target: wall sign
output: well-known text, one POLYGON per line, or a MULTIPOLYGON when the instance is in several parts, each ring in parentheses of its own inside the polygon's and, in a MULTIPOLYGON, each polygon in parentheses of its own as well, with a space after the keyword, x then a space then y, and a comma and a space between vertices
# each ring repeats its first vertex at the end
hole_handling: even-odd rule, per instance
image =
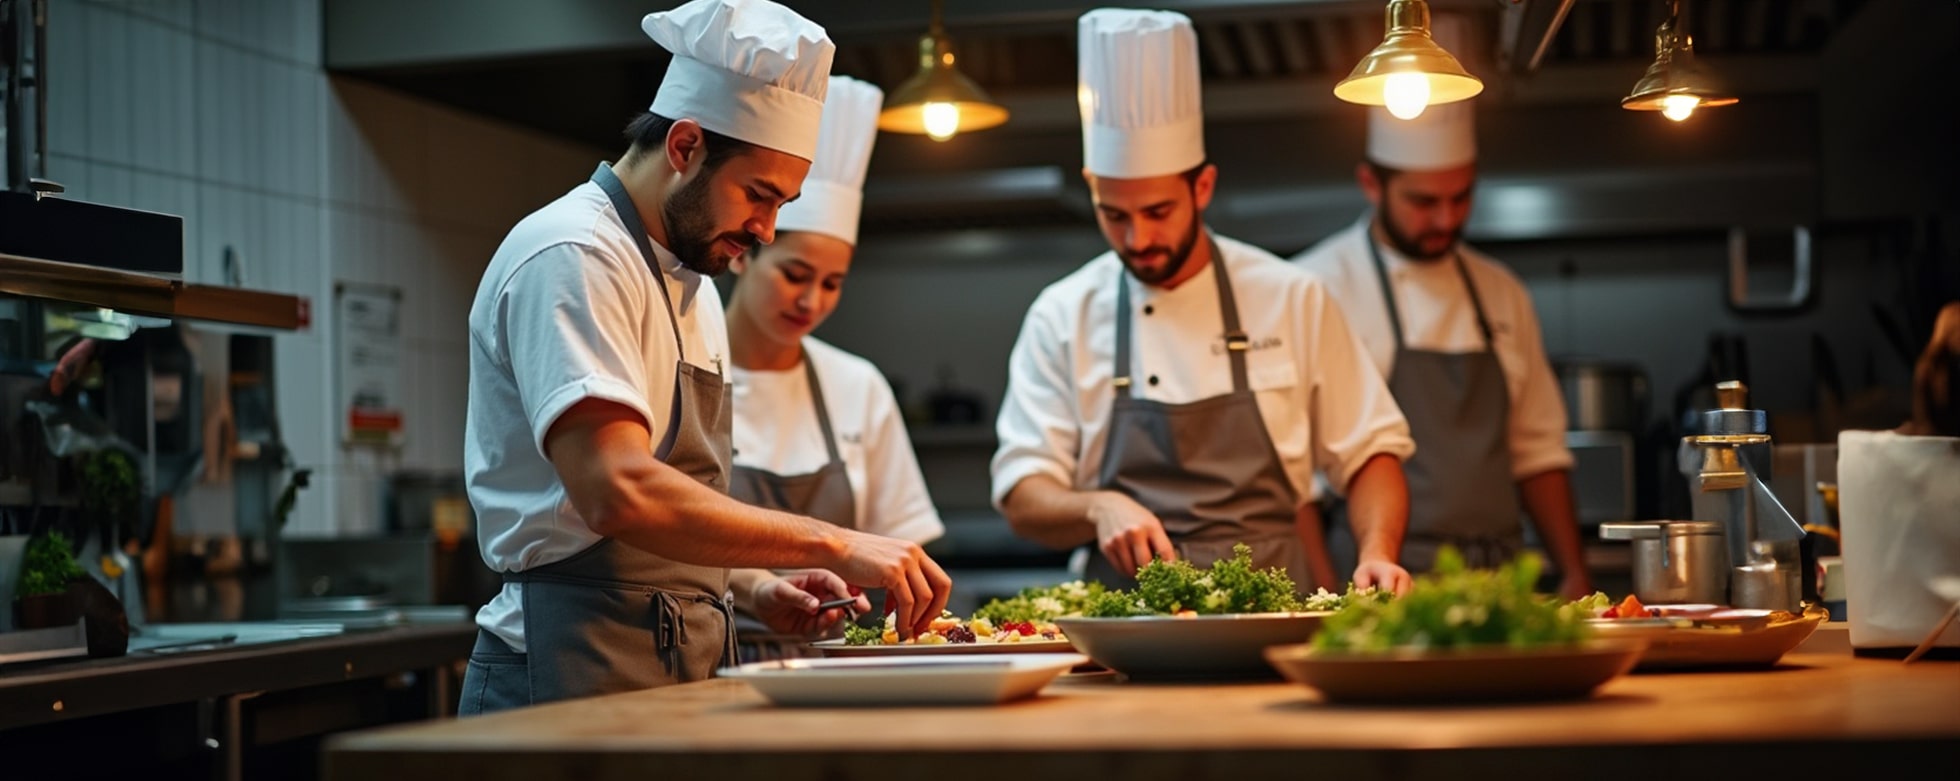
POLYGON ((347 283, 336 284, 337 409, 341 411, 342 444, 400 448, 404 433, 403 399, 404 391, 401 375, 401 290, 395 287, 347 283))

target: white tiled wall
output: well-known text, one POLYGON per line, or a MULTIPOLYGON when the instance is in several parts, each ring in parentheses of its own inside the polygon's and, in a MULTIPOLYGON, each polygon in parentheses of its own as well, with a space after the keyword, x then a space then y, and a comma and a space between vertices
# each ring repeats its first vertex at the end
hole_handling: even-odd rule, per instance
POLYGON ((226 248, 240 258, 247 286, 308 296, 313 304, 313 326, 276 339, 281 427, 300 464, 315 468, 316 481, 302 496, 287 532, 311 537, 378 530, 387 473, 393 469, 459 470, 467 367, 465 316, 481 269, 511 223, 577 183, 607 151, 577 147, 323 72, 320 67, 320 0, 52 0, 49 13, 49 175, 80 199, 182 215, 185 219, 185 276, 194 282, 221 283, 226 248), (343 449, 334 403, 334 288, 340 282, 403 288, 406 311, 401 349, 408 430, 400 453, 381 454, 343 449))

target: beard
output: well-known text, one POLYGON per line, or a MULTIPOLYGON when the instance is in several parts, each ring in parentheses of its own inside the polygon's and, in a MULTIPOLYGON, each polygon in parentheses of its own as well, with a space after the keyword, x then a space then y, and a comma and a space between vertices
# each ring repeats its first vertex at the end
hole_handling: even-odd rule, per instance
POLYGON ((737 255, 756 245, 758 241, 756 237, 744 230, 716 234, 714 220, 708 207, 707 176, 702 174, 673 193, 662 207, 662 220, 676 257, 683 267, 708 277, 717 277, 726 272, 735 255, 721 255, 716 252, 716 241, 727 239, 739 245, 737 255))
POLYGON ((1175 277, 1189 259, 1199 235, 1199 220, 1193 219, 1189 229, 1179 240, 1176 246, 1155 245, 1134 251, 1119 250, 1118 254, 1131 274, 1143 283, 1155 285, 1175 277), (1158 256, 1166 257, 1166 261, 1156 270, 1147 270, 1139 265, 1143 260, 1158 256))
POLYGON ((1450 231, 1426 231, 1411 233, 1403 230, 1385 213, 1380 222, 1391 245, 1403 256, 1416 261, 1432 261, 1444 258, 1451 254, 1461 237, 1461 229, 1450 231), (1440 249, 1426 249, 1425 245, 1440 246, 1440 249))

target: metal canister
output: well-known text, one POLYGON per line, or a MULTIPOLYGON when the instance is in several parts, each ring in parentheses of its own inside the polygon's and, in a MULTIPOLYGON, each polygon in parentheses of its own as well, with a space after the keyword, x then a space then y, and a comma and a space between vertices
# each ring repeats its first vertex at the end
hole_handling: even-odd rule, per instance
POLYGON ((1660 521, 1650 522, 1601 524, 1600 535, 1603 539, 1631 541, 1633 594, 1645 604, 1726 604, 1730 576, 1724 524, 1710 521, 1660 521))

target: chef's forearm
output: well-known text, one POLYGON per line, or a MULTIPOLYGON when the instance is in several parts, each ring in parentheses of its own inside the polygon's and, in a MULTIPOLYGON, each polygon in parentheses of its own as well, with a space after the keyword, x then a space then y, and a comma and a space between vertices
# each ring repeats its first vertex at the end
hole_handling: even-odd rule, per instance
POLYGON ((1587 579, 1576 517, 1576 511, 1568 470, 1555 469, 1524 478, 1518 482, 1520 494, 1541 540, 1563 577, 1587 579))
POLYGON ((679 562, 713 567, 830 568, 848 552, 851 532, 811 518, 750 506, 653 457, 649 432, 639 414, 616 403, 586 399, 561 415, 546 438, 546 450, 579 517, 596 533, 679 562))
POLYGON ((1408 522, 1409 504, 1407 484, 1400 458, 1383 452, 1370 457, 1350 481, 1347 492, 1350 523, 1356 538, 1360 561, 1379 560, 1397 563, 1408 522))
POLYGON ((1098 492, 1075 490, 1048 476, 1038 474, 1021 479, 1002 500, 1002 508, 1011 528, 1018 536, 1057 549, 1071 548, 1096 541, 1095 527, 1089 519, 1098 492))
POLYGON ((634 466, 617 469, 608 481, 611 490, 597 492, 603 497, 594 507, 578 506, 579 511, 597 533, 680 562, 704 566, 780 568, 830 568, 848 548, 843 530, 822 521, 744 504, 649 456, 634 466))

